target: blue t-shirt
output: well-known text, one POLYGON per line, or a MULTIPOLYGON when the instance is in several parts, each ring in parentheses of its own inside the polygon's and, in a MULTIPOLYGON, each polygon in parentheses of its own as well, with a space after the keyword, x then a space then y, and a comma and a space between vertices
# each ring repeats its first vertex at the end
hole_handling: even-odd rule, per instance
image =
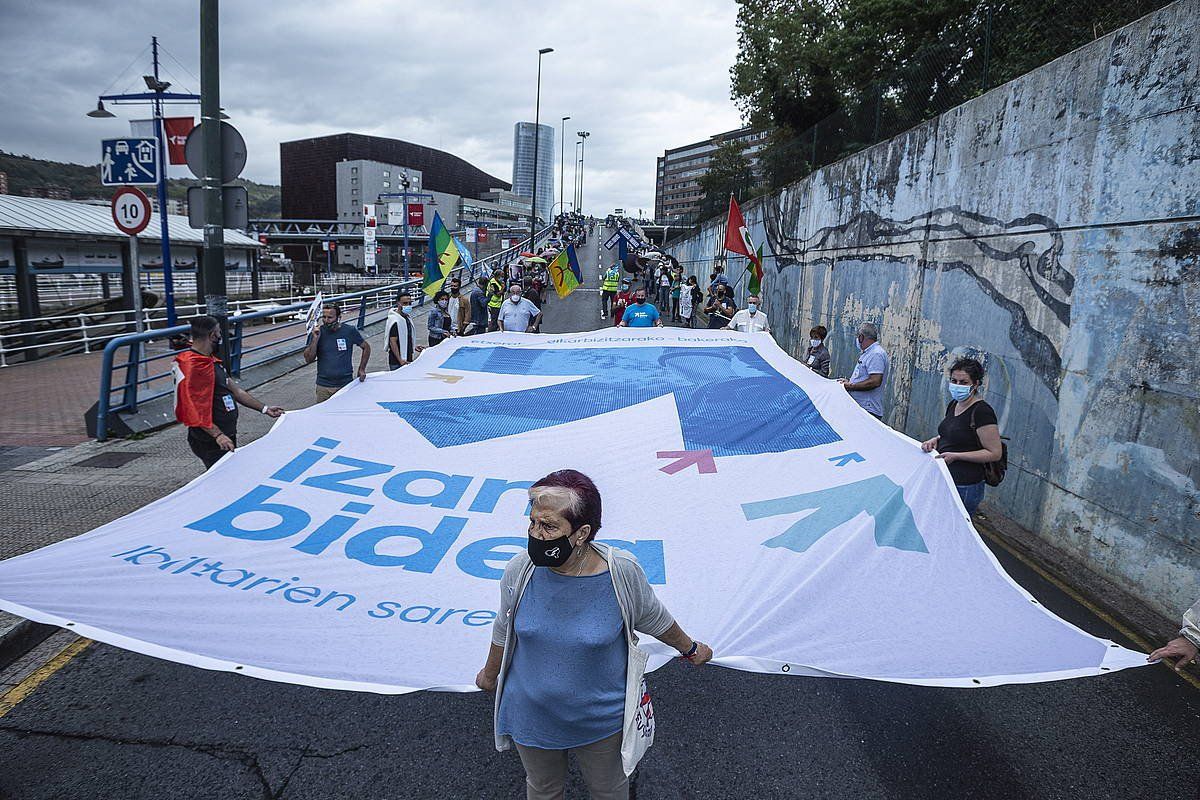
POLYGON ((503 688, 497 728, 519 744, 543 749, 559 750, 591 744, 623 730, 625 683, 628 651, 620 611, 609 572, 583 577, 565 576, 541 567, 535 569, 517 608, 514 624, 515 644, 503 688))
POLYGON ((871 374, 882 374, 881 385, 868 391, 851 392, 850 396, 863 408, 874 415, 882 417, 884 412, 883 404, 885 387, 890 365, 890 360, 886 352, 878 342, 874 342, 861 353, 850 379, 851 384, 865 381, 871 374))
POLYGON ((625 310, 621 321, 629 327, 653 327, 660 317, 658 309, 652 304, 647 302, 642 304, 631 303, 625 310))
POLYGON ((352 363, 353 348, 364 341, 360 333, 354 326, 343 323, 334 331, 323 328, 317 344, 317 370, 316 385, 325 387, 340 388, 350 383, 354 377, 354 369, 352 363))

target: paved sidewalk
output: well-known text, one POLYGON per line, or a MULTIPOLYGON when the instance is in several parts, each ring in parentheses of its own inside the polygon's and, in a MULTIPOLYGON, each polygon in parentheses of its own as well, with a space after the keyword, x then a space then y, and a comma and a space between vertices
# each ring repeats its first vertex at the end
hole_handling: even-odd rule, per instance
MULTIPOLYGON (((129 513, 181 487, 202 472, 202 465, 186 445, 184 429, 174 425, 136 439, 114 439, 101 443, 90 440, 24 463, 16 452, 10 460, 0 460, 0 483, 6 488, 7 512, 0 521, 0 559, 9 558, 82 533, 129 513)), ((275 379, 250 391, 255 397, 287 409, 301 409, 314 404, 315 363, 275 379)), ((238 424, 239 443, 246 444, 266 434, 274 420, 242 409, 238 424)), ((387 359, 381 332, 368 336, 372 349, 369 371, 386 371, 387 359)), ((427 341, 424 310, 415 312, 417 342, 427 341)))

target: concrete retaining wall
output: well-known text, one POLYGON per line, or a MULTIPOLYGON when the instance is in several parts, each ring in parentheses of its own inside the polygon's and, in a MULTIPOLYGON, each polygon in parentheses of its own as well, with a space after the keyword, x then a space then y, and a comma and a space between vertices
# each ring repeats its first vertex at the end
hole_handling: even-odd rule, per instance
MULTIPOLYGON (((945 368, 961 353, 981 357, 988 371, 986 397, 998 411, 1010 449, 1010 471, 1002 487, 989 490, 989 505, 1175 619, 1200 595, 1200 355, 1200 63, 1200 0, 1183 0, 912 130, 824 169, 744 208, 755 242, 767 241, 765 305, 782 345, 796 356, 803 352, 811 325, 829 327, 834 375, 849 376, 857 356, 852 331, 864 319, 878 323, 895 369, 887 387, 889 424, 919 440, 934 435, 947 403, 945 368)), ((706 284, 713 257, 721 252, 723 219, 668 249, 706 284)), ((745 267, 742 258, 730 258, 731 280, 745 267)))

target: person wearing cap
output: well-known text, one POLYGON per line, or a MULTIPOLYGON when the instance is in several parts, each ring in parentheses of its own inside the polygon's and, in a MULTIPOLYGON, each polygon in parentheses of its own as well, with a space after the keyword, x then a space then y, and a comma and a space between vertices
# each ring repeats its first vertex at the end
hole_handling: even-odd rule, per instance
POLYGON ((536 333, 541 320, 541 312, 537 306, 523 296, 522 284, 515 282, 509 286, 509 299, 503 303, 498 315, 498 322, 502 331, 511 332, 531 332, 536 333))

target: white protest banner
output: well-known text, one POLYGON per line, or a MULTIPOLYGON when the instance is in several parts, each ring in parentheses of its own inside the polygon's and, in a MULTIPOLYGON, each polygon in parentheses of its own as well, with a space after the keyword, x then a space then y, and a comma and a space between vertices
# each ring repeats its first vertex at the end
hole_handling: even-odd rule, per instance
MULTIPOLYGON (((784 354, 768 335, 676 329, 617 330, 556 336, 502 333, 450 340, 426 351, 410 366, 351 384, 328 402, 283 416, 269 435, 228 455, 208 473, 167 497, 92 532, 0 563, 0 608, 129 649, 194 665, 308 685, 396 693, 419 689, 470 690, 489 646, 500 575, 509 558, 525 546, 527 486, 550 471, 570 466, 595 478, 604 499, 601 539, 635 554, 660 598, 689 633, 711 644, 718 664, 765 673, 859 677, 926 685, 970 687, 1095 675, 1144 663, 1144 656, 1088 634, 1050 613, 1003 573, 966 518, 943 463, 863 412, 837 383, 819 377, 784 354)), ((653 667, 666 662, 673 652, 645 636, 653 667)))

